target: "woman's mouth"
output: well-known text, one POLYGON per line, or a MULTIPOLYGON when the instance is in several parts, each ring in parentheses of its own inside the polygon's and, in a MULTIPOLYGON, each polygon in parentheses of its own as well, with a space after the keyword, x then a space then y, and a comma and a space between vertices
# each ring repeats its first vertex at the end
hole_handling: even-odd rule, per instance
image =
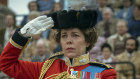
POLYGON ((71 47, 67 47, 69 48, 66 48, 66 50, 73 50, 75 49, 71 47))

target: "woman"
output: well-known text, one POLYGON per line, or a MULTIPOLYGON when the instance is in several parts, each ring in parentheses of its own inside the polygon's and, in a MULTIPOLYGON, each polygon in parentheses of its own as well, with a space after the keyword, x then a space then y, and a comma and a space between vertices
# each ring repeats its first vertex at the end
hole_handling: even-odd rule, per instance
POLYGON ((6 47, 3 52, 0 58, 0 69, 7 74, 12 77, 16 79, 67 79, 77 78, 82 79, 94 79, 92 78, 99 79, 116 79, 116 71, 110 67, 96 62, 91 63, 89 60, 89 56, 88 52, 92 47, 96 41, 97 39, 97 35, 95 29, 91 27, 95 26, 97 17, 97 13, 98 12, 89 10, 87 11, 77 11, 73 10, 67 11, 64 10, 57 13, 54 13, 50 15, 48 15, 52 17, 40 16, 26 24, 23 28, 19 29, 17 29, 15 33, 6 47), (56 35, 56 39, 62 46, 62 52, 57 53, 44 62, 34 62, 36 63, 25 61, 17 60, 19 54, 23 51, 26 46, 27 41, 29 40, 31 36, 35 35, 52 27, 56 29, 59 29, 56 35))

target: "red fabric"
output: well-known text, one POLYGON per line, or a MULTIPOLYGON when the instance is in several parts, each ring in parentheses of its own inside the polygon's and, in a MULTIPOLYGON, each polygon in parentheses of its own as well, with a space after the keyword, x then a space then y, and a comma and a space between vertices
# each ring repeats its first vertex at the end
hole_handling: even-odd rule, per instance
MULTIPOLYGON (((40 63, 42 62, 33 62, 18 60, 19 55, 21 51, 21 50, 15 47, 10 43, 8 43, 0 57, 0 70, 4 71, 3 72, 16 79, 38 79, 40 75, 41 69, 43 65, 44 62, 40 63)), ((53 74, 58 74, 60 73, 68 70, 69 74, 70 73, 70 69, 73 68, 75 72, 76 71, 80 71, 84 69, 89 66, 89 64, 77 67, 69 67, 64 63, 66 62, 60 59, 55 60, 54 62, 45 75, 44 79, 49 76, 53 74)), ((105 70, 101 73, 102 79, 116 79, 116 74, 115 70, 111 69, 107 69, 109 70, 105 70)))
POLYGON ((101 74, 101 79, 117 79, 117 75, 115 70, 113 69, 106 69, 108 70, 104 70, 101 74))
POLYGON ((8 43, 8 44, 5 48, 0 57, 0 70, 1 70, 8 75, 16 79, 38 79, 38 78, 40 74, 41 68, 43 64, 44 63, 34 62, 24 61, 18 60, 19 55, 21 51, 21 50, 15 47, 10 43, 8 43))

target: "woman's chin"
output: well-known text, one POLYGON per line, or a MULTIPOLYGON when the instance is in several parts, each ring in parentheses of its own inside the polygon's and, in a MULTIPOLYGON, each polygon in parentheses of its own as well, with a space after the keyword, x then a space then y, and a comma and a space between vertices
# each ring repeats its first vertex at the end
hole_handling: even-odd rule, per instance
POLYGON ((68 53, 70 54, 64 54, 65 56, 69 58, 73 58, 77 57, 77 55, 73 53, 68 53))

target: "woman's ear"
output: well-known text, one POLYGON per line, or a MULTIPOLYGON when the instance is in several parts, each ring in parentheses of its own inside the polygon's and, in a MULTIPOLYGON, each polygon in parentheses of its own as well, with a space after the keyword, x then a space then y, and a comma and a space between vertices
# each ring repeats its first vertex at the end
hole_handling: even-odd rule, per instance
POLYGON ((88 42, 87 41, 86 47, 89 47, 90 43, 88 42))

